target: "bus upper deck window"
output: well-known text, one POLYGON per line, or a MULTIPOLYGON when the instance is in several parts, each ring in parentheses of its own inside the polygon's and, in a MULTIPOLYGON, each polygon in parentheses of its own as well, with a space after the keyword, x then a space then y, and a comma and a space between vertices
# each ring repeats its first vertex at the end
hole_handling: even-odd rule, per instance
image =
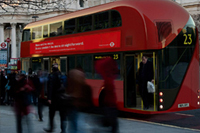
POLYGON ((66 20, 64 23, 64 34, 71 34, 76 33, 76 30, 75 19, 69 19, 71 20, 66 20))
POLYGON ((52 37, 62 35, 62 22, 56 22, 58 23, 50 24, 50 37, 52 37))
POLYGON ((90 16, 85 16, 78 18, 78 32, 80 32, 91 31, 92 29, 92 15, 88 15, 90 16))
POLYGON ((23 31, 22 41, 24 41, 22 42, 27 41, 31 40, 30 31, 30 29, 26 29, 24 30, 23 31))
POLYGON ((48 25, 44 25, 43 28, 43 38, 48 37, 48 25))
POLYGON ((108 12, 104 12, 96 14, 94 16, 95 21, 94 24, 94 28, 95 30, 100 29, 110 28, 109 27, 109 17, 108 12))
POLYGON ((32 29, 32 39, 37 39, 42 38, 42 26, 37 27, 33 28, 32 29))
POLYGON ((116 11, 111 11, 111 27, 118 27, 122 25, 122 22, 120 14, 116 11))

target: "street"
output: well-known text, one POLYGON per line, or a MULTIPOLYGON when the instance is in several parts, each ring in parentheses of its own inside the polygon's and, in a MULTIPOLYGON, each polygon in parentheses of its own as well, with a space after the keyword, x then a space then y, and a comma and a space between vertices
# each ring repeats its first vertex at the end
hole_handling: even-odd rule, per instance
MULTIPOLYGON (((152 116, 152 118, 150 119, 138 118, 137 119, 133 118, 118 118, 119 124, 119 132, 122 133, 142 133, 146 132, 151 133, 161 133, 159 132, 166 133, 170 133, 168 132, 175 133, 195 133, 200 132, 199 128, 194 129, 190 129, 185 127, 181 127, 177 125, 170 124, 169 115, 167 118, 169 123, 163 124, 162 119, 165 117, 160 117, 160 122, 158 121, 159 117, 157 117, 157 122, 152 122, 153 118, 156 116, 152 116)), ((81 114, 79 117, 78 123, 79 131, 81 133, 94 133, 92 132, 99 133, 108 133, 108 128, 107 128, 100 126, 100 122, 97 122, 100 120, 100 116, 92 114, 92 115, 85 114, 81 114)), ((0 106, 0 132, 3 133, 15 133, 16 131, 16 122, 14 114, 12 107, 8 106, 0 106)), ((39 122, 36 114, 31 116, 33 120, 33 133, 44 133, 43 128, 47 127, 48 121, 48 109, 46 106, 44 109, 44 120, 43 122, 39 122)), ((55 129, 55 133, 60 133, 59 116, 58 112, 55 117, 56 128, 55 129)), ((23 122, 23 125, 24 133, 28 133, 27 128, 25 122, 23 122)), ((178 119, 182 121, 185 119, 178 119)))

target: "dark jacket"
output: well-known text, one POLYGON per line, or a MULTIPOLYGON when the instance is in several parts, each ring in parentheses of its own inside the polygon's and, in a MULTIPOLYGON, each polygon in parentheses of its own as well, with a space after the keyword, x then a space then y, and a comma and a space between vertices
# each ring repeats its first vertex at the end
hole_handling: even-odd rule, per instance
POLYGON ((148 82, 146 81, 151 81, 152 80, 154 75, 153 72, 153 66, 152 62, 148 61, 147 62, 145 65, 141 62, 140 65, 138 78, 139 82, 139 84, 143 84, 148 82))
POLYGON ((48 100, 52 100, 52 102, 55 102, 57 98, 57 97, 61 90, 60 91, 61 85, 60 79, 61 75, 61 72, 60 71, 57 71, 50 73, 48 77, 48 88, 47 92, 48 92, 47 96, 48 100))

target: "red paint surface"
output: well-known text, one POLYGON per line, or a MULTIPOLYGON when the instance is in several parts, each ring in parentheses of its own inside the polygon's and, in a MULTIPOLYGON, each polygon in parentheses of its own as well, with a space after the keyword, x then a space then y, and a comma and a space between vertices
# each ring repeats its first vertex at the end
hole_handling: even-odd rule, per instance
POLYGON ((75 37, 63 38, 54 40, 46 41, 35 43, 31 43, 30 46, 30 54, 37 54, 52 53, 61 52, 76 51, 87 50, 104 49, 108 49, 119 48, 120 46, 121 35, 120 31, 114 31, 112 32, 104 33, 88 35, 81 36, 75 37))

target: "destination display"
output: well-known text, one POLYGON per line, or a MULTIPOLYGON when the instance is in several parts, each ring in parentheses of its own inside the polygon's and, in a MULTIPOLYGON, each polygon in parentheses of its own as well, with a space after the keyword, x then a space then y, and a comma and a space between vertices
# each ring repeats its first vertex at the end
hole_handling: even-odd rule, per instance
POLYGON ((115 60, 119 60, 120 59, 120 55, 118 54, 107 54, 105 55, 94 55, 94 60, 98 60, 106 58, 111 58, 115 60))

